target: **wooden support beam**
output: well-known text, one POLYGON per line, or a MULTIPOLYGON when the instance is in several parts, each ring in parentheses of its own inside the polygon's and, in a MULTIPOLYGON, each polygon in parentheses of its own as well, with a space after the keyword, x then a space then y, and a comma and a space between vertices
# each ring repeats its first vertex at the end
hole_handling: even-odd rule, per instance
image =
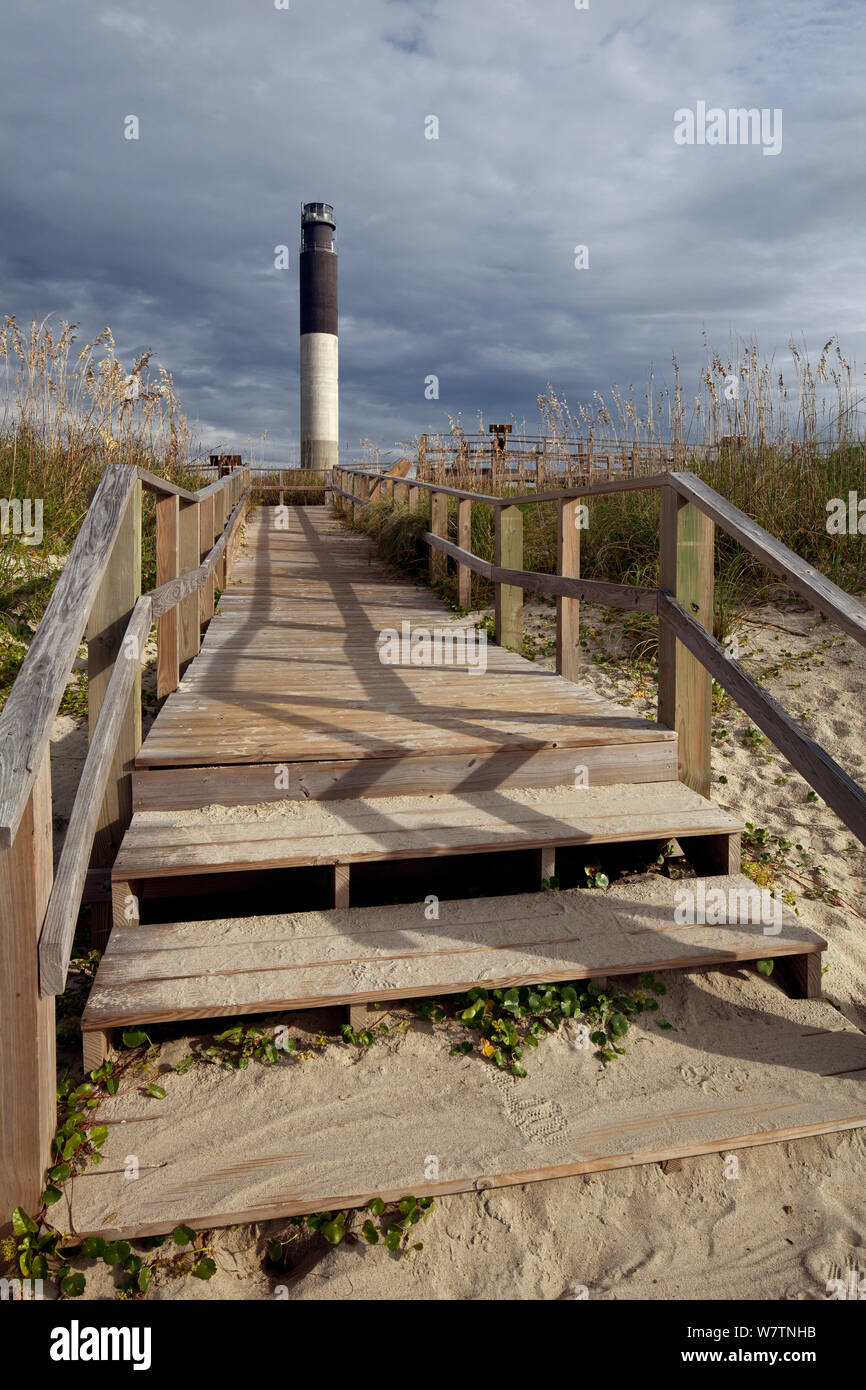
MULTIPOLYGON (((156 505, 156 573, 158 586, 179 577, 179 521, 180 501, 176 493, 158 497, 156 505)), ((179 616, 176 606, 157 619, 157 696, 161 700, 178 687, 180 674, 179 616)))
MULTIPOLYGON (((579 600, 557 595, 556 604, 557 623, 556 632, 556 672, 571 682, 578 682, 580 671, 579 627, 579 600)), ((583 505, 579 499, 561 499, 558 507, 557 574, 570 578, 580 578, 580 523, 583 513, 583 505)))
POLYGON ((350 904, 350 864, 334 864, 333 869, 333 904, 335 908, 348 908, 350 904))
MULTIPOLYGON (((701 661, 682 644, 659 613, 659 679, 658 722, 678 732, 678 759, 680 780, 704 796, 710 795, 712 677, 701 661)), ((672 486, 661 488, 660 511, 660 588, 669 590, 694 619, 712 634, 713 607, 714 522, 694 504, 687 502, 672 486)))
POLYGON ((417 512, 418 506, 418 502, 421 490, 417 487, 410 484, 408 491, 408 498, 407 507, 409 512, 413 513, 417 512))
MULTIPOLYGON (((496 639, 498 643, 519 653, 522 647, 523 627, 523 588, 497 582, 495 586, 495 623, 496 639)), ((495 522, 495 565, 508 569, 523 570, 523 517, 519 507, 507 505, 497 507, 495 522)))
MULTIPOLYGON (((127 627, 141 592, 141 518, 142 486, 139 480, 131 491, 122 522, 88 621, 88 737, 93 740, 100 711, 118 658, 123 658, 123 645, 127 627)), ((132 816, 132 768, 141 743, 141 679, 140 654, 134 653, 135 672, 118 725, 116 741, 94 837, 91 863, 94 867, 111 866, 132 816)), ((91 908, 92 945, 100 949, 105 943, 111 925, 106 908, 97 904, 91 908)))
POLYGON ((46 749, 11 847, 0 850, 0 1228, 4 1227, 16 1205, 31 1213, 39 1209, 45 1170, 50 1161, 50 1144, 56 1125, 55 1001, 39 993, 38 940, 52 885, 52 830, 50 756, 46 749))
MULTIPOLYGON (((441 492, 432 492, 430 503, 430 529, 433 534, 447 539, 448 517, 448 497, 441 492)), ((439 550, 431 547, 430 556, 430 582, 433 584, 444 579, 447 573, 447 557, 439 550)))
MULTIPOLYGON (((457 545, 462 549, 471 552, 471 514, 472 504, 470 499, 460 499, 458 503, 457 518, 457 545)), ((458 605, 468 611, 471 607, 471 579, 472 573, 468 566, 458 563, 457 568, 458 592, 458 605)))
MULTIPOLYGON (((182 575, 197 568, 200 562, 200 503, 185 503, 181 501, 179 516, 179 571, 182 575)), ((195 591, 181 601, 178 606, 179 663, 181 676, 194 656, 198 654, 200 647, 199 593, 195 591)))
MULTIPOLYGON (((214 513, 214 499, 212 495, 199 502, 199 554, 196 561, 196 567, 201 563, 213 547, 215 536, 214 513)), ((202 626, 208 623, 213 616, 215 583, 212 571, 205 583, 199 591, 199 619, 202 626)))

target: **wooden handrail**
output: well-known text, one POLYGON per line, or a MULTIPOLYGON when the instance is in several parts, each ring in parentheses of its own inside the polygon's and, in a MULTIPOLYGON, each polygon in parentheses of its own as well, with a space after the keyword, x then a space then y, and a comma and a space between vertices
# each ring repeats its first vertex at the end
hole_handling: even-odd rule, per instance
POLYGON ((169 611, 192 593, 201 588, 209 577, 230 541, 235 530, 244 515, 245 495, 232 512, 220 537, 198 567, 148 592, 146 596, 152 603, 153 617, 157 618, 169 611))
POLYGON ((80 645, 92 607, 138 477, 137 469, 124 465, 109 465, 101 478, 66 563, 58 579, 0 717, 0 849, 11 847, 50 737, 52 725, 80 645))
MULTIPOLYGON (((456 561, 466 596, 470 571, 515 594, 512 606, 518 614, 524 589, 549 594, 576 610, 569 617, 569 643, 575 644, 577 600, 657 614, 660 622, 659 669, 659 718, 680 732, 680 777, 706 793, 709 789, 710 679, 714 678, 728 692, 850 828, 866 844, 866 793, 728 653, 712 635, 713 525, 717 525, 829 619, 866 646, 866 608, 698 478, 688 472, 673 472, 648 478, 619 480, 525 496, 493 496, 412 478, 401 480, 410 489, 420 489, 440 498, 456 497, 463 509, 461 539, 470 539, 469 511, 472 501, 495 506, 499 517, 507 516, 507 509, 534 502, 558 501, 561 513, 576 499, 633 490, 662 489, 662 565, 658 590, 580 579, 578 563, 569 574, 545 574, 489 562, 445 538, 446 518, 431 504, 431 527, 419 533, 432 552, 456 561), (676 583, 680 598, 666 586, 676 583)), ((520 618, 510 620, 507 644, 519 649, 520 618)), ((561 659, 561 615, 558 621, 558 671, 577 669, 561 659)), ((332 492, 366 506, 368 501, 335 485, 332 492)), ((353 469, 354 474, 379 477, 370 470, 353 469)))
POLYGON ((123 657, 116 662, 101 706, 73 804, 66 835, 39 941, 40 988, 43 995, 59 995, 65 987, 77 919, 97 824, 127 703, 143 656, 152 620, 151 596, 142 596, 137 602, 125 631, 122 645, 123 657))
POLYGON ((692 474, 671 472, 666 478, 678 493, 696 506, 814 607, 862 644, 866 646, 866 606, 840 588, 701 480, 692 474))
POLYGON ((678 638, 733 698, 852 831, 866 845, 866 794, 810 735, 806 733, 702 625, 668 592, 659 592, 659 615, 673 630, 678 638))

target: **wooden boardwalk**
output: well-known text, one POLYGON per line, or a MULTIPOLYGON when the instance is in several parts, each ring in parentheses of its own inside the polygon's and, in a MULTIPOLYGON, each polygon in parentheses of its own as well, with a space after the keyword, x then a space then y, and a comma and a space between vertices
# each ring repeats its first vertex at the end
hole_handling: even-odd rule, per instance
POLYGON ((355 514, 372 502, 419 512, 434 577, 454 563, 464 601, 473 571, 493 583, 499 646, 447 611, 427 587, 390 572, 369 543, 326 508, 257 507, 248 465, 194 492, 135 466, 107 466, 0 719, 0 1185, 5 1210, 39 1211, 56 1119, 55 998, 65 991, 82 901, 89 903, 91 940, 103 953, 81 1024, 86 1071, 106 1057, 116 1028, 141 1024, 160 1043, 165 1103, 132 1087, 101 1099, 98 1119, 109 1127, 104 1166, 75 1175, 54 1212, 80 1232, 118 1230, 130 1235, 331 1209, 411 1192, 454 1192, 765 1143, 865 1125, 866 1040, 820 997, 824 940, 786 912, 771 933, 739 868, 739 822, 710 800, 712 681, 717 681, 865 844, 866 794, 712 637, 714 532, 717 526, 865 646, 865 609, 691 474, 610 482, 518 499, 336 469, 325 486, 355 514), (197 1066, 169 1076, 204 1019, 240 1018, 290 1028, 300 1044, 337 1031, 346 1010, 356 1031, 412 998, 512 985, 618 977, 634 988, 645 969, 667 973, 671 1031, 635 1027, 626 1058, 609 1073, 562 1028, 534 1055, 528 1082, 501 1073, 481 1049, 452 1056, 449 1039, 409 1018, 369 1050, 327 1045, 309 1066, 299 1052, 253 1074, 197 1066), (650 614, 659 624, 659 724, 603 699, 581 680, 579 602, 650 614), (628 488, 660 493, 659 586, 650 590, 580 576, 579 499, 628 488), (50 732, 83 634, 87 633, 90 746, 58 863, 51 872, 50 732), (525 591, 555 598, 558 675, 519 656, 525 591), (557 573, 525 570, 521 506, 546 499, 557 508, 557 573), (682 919, 678 877, 642 872, 673 839, 689 863, 697 897, 713 883, 725 913, 682 919), (160 713, 141 743, 141 662, 155 622, 160 713), (157 584, 142 594, 142 493, 155 495, 157 584), (493 510, 494 561, 471 553, 473 506, 493 510), (616 870, 607 892, 577 886, 607 857, 616 870), (138 1183, 123 1177, 130 1144, 141 1162, 138 1183), (770 981, 744 969, 769 956, 776 962, 770 981), (427 1174, 425 1154, 438 1155, 439 1177, 427 1174))
POLYGON ((348 533, 324 508, 290 508, 288 529, 275 528, 276 508, 261 508, 252 514, 229 581, 198 655, 158 715, 137 756, 136 805, 138 809, 201 804, 222 799, 249 801, 285 795, 286 787, 274 788, 274 764, 287 765, 290 795, 347 796, 482 789, 500 785, 543 786, 574 782, 576 766, 586 766, 591 784, 676 779, 676 735, 492 643, 485 647, 486 671, 467 666, 384 664, 378 655, 383 633, 409 623, 412 632, 455 627, 455 619, 428 589, 389 572, 368 540, 348 533), (225 769, 219 773, 166 776, 164 769, 225 769))

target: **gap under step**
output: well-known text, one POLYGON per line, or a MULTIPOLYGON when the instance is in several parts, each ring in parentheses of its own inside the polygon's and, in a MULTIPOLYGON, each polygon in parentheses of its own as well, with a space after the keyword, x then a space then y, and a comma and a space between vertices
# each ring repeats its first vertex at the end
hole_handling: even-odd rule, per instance
MULTIPOLYGON (((228 807, 217 805, 201 810, 136 812, 124 837, 112 874, 117 893, 126 896, 127 885, 139 879, 318 865, 346 866, 356 863, 511 850, 544 849, 580 844, 696 838, 731 840, 742 830, 741 822, 680 782, 668 781, 641 785, 565 786, 543 789, 510 789, 460 795, 433 795, 321 802, 307 801, 228 807)), ((708 865, 705 871, 734 871, 738 866, 734 858, 708 865)))
POLYGON ((801 994, 819 995, 824 941, 742 875, 676 880, 649 874, 633 882, 618 882, 606 891, 585 889, 439 902, 431 921, 429 903, 348 909, 227 920, 115 927, 99 966, 82 1021, 89 1064, 95 1067, 112 1028, 157 1022, 379 1002, 463 992, 479 984, 492 988, 682 968, 706 969, 720 964, 792 957, 788 973, 801 994), (694 895, 696 924, 677 924, 686 892, 694 895), (701 925, 699 919, 721 915, 730 920, 717 925, 701 925))

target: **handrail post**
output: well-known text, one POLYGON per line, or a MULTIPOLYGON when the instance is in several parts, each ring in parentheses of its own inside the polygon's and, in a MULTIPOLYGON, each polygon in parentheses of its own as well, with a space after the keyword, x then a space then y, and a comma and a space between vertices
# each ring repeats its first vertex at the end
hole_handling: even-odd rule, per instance
MULTIPOLYGON (((430 494, 430 532, 447 540, 448 520, 448 498, 446 494, 435 491, 430 494)), ((444 579, 447 573, 447 556, 436 548, 430 547, 430 579, 431 585, 444 579)))
POLYGON ((417 512, 420 493, 422 489, 410 484, 408 490, 407 509, 409 513, 413 513, 417 512))
MULTIPOLYGON (((156 578, 157 586, 179 577, 179 525, 180 499, 175 493, 157 496, 156 507, 156 578)), ((174 606, 157 619, 157 696, 161 700, 178 687, 180 670, 178 608, 174 606)))
MULTIPOLYGON (((200 562, 200 503, 181 500, 179 515, 178 566, 181 575, 196 569, 200 562)), ((178 603, 179 666, 181 677, 192 658, 198 654, 200 647, 200 599, 198 591, 194 591, 178 603)))
MULTIPOLYGON (((578 682, 580 666, 579 631, 580 600, 559 595, 556 599, 556 672, 571 682, 578 682)), ((583 513, 583 505, 580 498, 561 498, 558 511, 557 546, 557 574, 571 578, 580 578, 580 524, 583 513)))
MULTIPOLYGON (((199 502, 199 553, 195 568, 202 562, 214 545, 215 539, 214 514, 214 497, 213 493, 199 502)), ((203 627, 214 615, 215 580, 213 570, 199 591, 199 615, 200 623, 203 627)))
POLYGON ((56 1054, 54 997, 39 995, 38 940, 52 888, 52 828, 50 754, 45 750, 11 847, 0 850, 0 1085, 0 1226, 6 1223, 17 1205, 34 1214, 41 1206, 45 1170, 50 1163, 51 1140, 56 1127, 56 1054))
MULTIPOLYGON (((700 661, 679 642, 665 622, 659 618, 659 644, 658 721, 678 734, 678 764, 680 780, 702 795, 709 796, 711 776, 712 677, 700 661)), ((669 591, 710 633, 713 627, 714 521, 679 495, 671 484, 660 488, 660 549, 659 586, 669 591)))
POLYGON ((403 480, 399 480, 394 483, 392 494, 392 503, 393 507, 402 506, 408 505, 409 485, 403 480))
MULTIPOLYGON (((471 525, 472 503, 471 498, 462 498, 458 500, 457 515, 457 544, 461 549, 471 552, 471 525)), ((472 573, 468 567, 458 562, 457 571, 458 594, 457 599, 459 606, 468 611, 471 607, 471 583, 472 573)))
MULTIPOLYGON (((124 654, 140 663, 140 653, 122 653, 124 633, 141 590, 141 539, 142 485, 139 479, 130 492, 123 518, 90 614, 87 631, 88 649, 88 728, 91 739, 115 663, 124 654)), ((92 862, 93 867, 111 866, 132 816, 132 767, 141 744, 141 678, 140 664, 127 701, 94 839, 92 862)), ((105 903, 91 906, 92 945, 103 946, 111 926, 110 911, 105 903)))
MULTIPOLYGON (((214 543, 223 534, 229 513, 228 505, 228 495, 225 485, 214 494, 214 543)), ((215 587, 222 592, 226 586, 226 554, 225 550, 215 566, 214 575, 215 587)))
MULTIPOLYGON (((519 653, 522 647, 523 633, 523 591, 521 587, 495 582, 495 624, 496 640, 501 646, 510 648, 519 653)), ((522 571, 523 565, 523 517, 519 506, 497 504, 495 522, 495 566, 522 571)))

